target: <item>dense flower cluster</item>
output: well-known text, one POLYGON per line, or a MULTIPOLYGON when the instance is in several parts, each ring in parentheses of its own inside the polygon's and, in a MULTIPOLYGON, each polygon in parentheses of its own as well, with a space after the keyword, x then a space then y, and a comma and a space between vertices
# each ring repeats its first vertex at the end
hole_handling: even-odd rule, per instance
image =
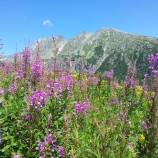
POLYGON ((114 97, 113 96, 112 101, 113 103, 118 104, 119 104, 119 102, 118 98, 114 97))
POLYGON ((90 84, 91 82, 93 85, 97 85, 100 80, 99 78, 94 76, 94 73, 92 67, 89 72, 88 80, 90 84))
POLYGON ((26 50, 23 51, 22 54, 23 57, 26 58, 30 57, 30 51, 26 49, 26 50))
POLYGON ((13 93, 16 87, 15 84, 11 84, 8 89, 8 93, 11 94, 13 93))
MULTIPOLYGON (((52 134, 48 134, 44 137, 44 141, 40 141, 39 140, 38 145, 35 149, 40 152, 40 154, 39 158, 43 158, 49 155, 46 154, 51 154, 47 151, 51 151, 53 154, 55 151, 55 149, 58 149, 58 155, 59 157, 63 157, 65 156, 65 152, 63 147, 62 146, 58 146, 54 143, 57 141, 52 138, 52 134)), ((53 158, 52 155, 51 158, 53 158)))
POLYGON ((65 155, 64 148, 62 146, 58 146, 58 156, 60 157, 64 157, 65 155))
POLYGON ((43 65, 42 64, 40 61, 36 61, 32 64, 31 69, 31 74, 32 78, 37 78, 42 76, 43 65))
POLYGON ((59 97, 61 92, 63 91, 62 85, 56 78, 53 85, 53 89, 54 95, 58 98, 59 97))
POLYGON ((150 68, 153 74, 158 74, 157 68, 158 60, 158 54, 157 52, 155 56, 152 54, 150 55, 148 60, 149 64, 149 68, 150 68))
POLYGON ((53 95, 53 85, 51 81, 48 81, 46 85, 45 91, 47 94, 48 98, 51 98, 53 95))
POLYGON ((85 100, 82 104, 81 102, 76 102, 74 106, 74 111, 77 113, 85 114, 88 109, 88 104, 85 100))
POLYGON ((38 91, 33 92, 31 96, 29 97, 28 98, 30 102, 29 106, 30 104, 30 106, 34 106, 35 109, 45 106, 46 95, 45 91, 41 90, 36 90, 38 91))
POLYGON ((112 69, 111 71, 107 71, 106 73, 106 77, 107 79, 111 79, 113 77, 113 73, 114 73, 112 69))
POLYGON ((72 75, 64 73, 61 73, 61 75, 60 79, 62 83, 63 86, 68 90, 70 90, 73 86, 73 80, 72 75))
POLYGON ((18 80, 18 78, 22 78, 24 74, 22 70, 18 70, 15 72, 15 76, 18 80))
POLYGON ((129 66, 127 71, 127 75, 125 79, 125 85, 128 86, 137 86, 138 85, 138 81, 135 81, 134 78, 134 67, 133 66, 129 66))

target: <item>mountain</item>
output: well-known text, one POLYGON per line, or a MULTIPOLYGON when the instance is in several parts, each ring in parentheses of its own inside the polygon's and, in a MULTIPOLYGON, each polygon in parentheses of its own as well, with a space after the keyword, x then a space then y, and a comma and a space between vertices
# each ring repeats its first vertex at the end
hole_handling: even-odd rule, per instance
POLYGON ((136 70, 136 74, 139 79, 142 79, 144 74, 147 72, 148 64, 147 60, 149 55, 153 53, 154 55, 158 50, 158 38, 141 35, 132 34, 120 31, 115 29, 109 28, 103 28, 93 32, 83 32, 69 39, 65 39, 61 36, 57 36, 53 38, 42 38, 38 39, 38 43, 34 42, 30 47, 31 52, 34 57, 39 50, 41 58, 45 61, 51 61, 56 55, 62 63, 66 61, 68 56, 72 59, 78 62, 74 62, 73 67, 75 67, 78 63, 80 58, 88 65, 94 65, 94 69, 96 73, 104 73, 113 67, 115 75, 118 79, 123 79, 125 78, 128 66, 132 64, 136 70))

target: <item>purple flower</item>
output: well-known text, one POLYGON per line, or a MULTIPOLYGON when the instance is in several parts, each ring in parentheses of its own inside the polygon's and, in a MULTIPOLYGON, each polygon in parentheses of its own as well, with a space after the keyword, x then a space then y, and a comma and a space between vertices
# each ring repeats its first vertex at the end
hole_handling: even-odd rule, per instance
POLYGON ((107 79, 111 79, 113 77, 113 73, 114 73, 112 69, 111 71, 107 71, 106 73, 106 77, 107 79))
POLYGON ((66 89, 66 90, 70 90, 73 86, 73 79, 72 75, 67 74, 63 73, 61 75, 61 82, 66 89))
POLYGON ((150 75, 146 74, 145 73, 144 78, 149 78, 149 76, 150 75))
POLYGON ((74 111, 77 113, 85 114, 88 109, 88 104, 85 100, 82 104, 81 102, 76 102, 74 106, 74 111))
POLYGON ((15 155, 11 158, 20 158, 20 156, 19 155, 15 155))
POLYGON ((45 91, 41 90, 36 90, 38 91, 33 92, 31 96, 29 97, 28 98, 30 102, 30 106, 34 106, 34 108, 37 108, 45 106, 46 95, 45 91))
POLYGON ((31 74, 32 78, 41 77, 42 75, 43 66, 41 62, 40 61, 36 61, 32 64, 31 69, 31 74))
MULTIPOLYGON (((40 154, 44 153, 42 152, 47 153, 49 151, 50 151, 54 152, 57 147, 58 149, 57 145, 53 144, 55 143, 55 141, 52 137, 52 134, 48 134, 44 137, 44 141, 38 141, 38 144, 36 148, 34 148, 38 151, 39 151, 40 154)), ((46 155, 45 156, 46 158, 46 155)))
POLYGON ((118 116, 118 120, 119 120, 123 119, 127 117, 127 115, 122 113, 118 113, 117 116, 118 116))
POLYGON ((149 64, 153 64, 154 60, 155 59, 153 54, 150 55, 148 60, 149 64))
POLYGON ((26 58, 30 57, 30 51, 26 49, 26 51, 25 49, 22 53, 23 57, 28 57, 26 58))
POLYGON ((154 61, 155 61, 156 64, 158 61, 158 53, 156 53, 154 61))
POLYGON ((131 147, 134 147, 134 144, 131 142, 130 142, 127 144, 131 147))
POLYGON ((113 82, 113 86, 116 87, 118 86, 118 80, 116 80, 113 82))
POLYGON ((15 84, 11 84, 8 89, 8 93, 11 94, 13 93, 16 87, 15 84))
POLYGON ((153 74, 157 74, 158 72, 157 70, 153 69, 152 72, 153 74))
POLYGON ((65 155, 64 148, 62 146, 58 146, 58 156, 60 157, 64 157, 65 155))
POLYGON ((141 124, 141 128, 143 129, 147 129, 147 125, 145 121, 142 121, 141 124))
POLYGON ((4 92, 4 90, 2 89, 0 89, 0 94, 3 94, 4 92))
POLYGON ((116 104, 120 103, 119 102, 118 98, 112 98, 112 102, 116 104))
POLYGON ((17 70, 15 73, 15 77, 18 78, 22 78, 24 74, 22 70, 17 70))

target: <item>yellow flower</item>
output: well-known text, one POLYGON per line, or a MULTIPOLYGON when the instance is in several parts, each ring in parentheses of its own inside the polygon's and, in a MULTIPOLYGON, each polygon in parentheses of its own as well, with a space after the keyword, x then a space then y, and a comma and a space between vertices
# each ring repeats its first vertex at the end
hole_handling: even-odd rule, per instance
POLYGON ((140 144, 141 142, 142 144, 145 140, 145 137, 142 133, 139 137, 140 144))
POLYGON ((151 108, 153 102, 151 99, 148 103, 148 104, 151 108))
POLYGON ((142 87, 141 86, 137 86, 136 89, 136 94, 139 95, 140 95, 142 91, 142 87))

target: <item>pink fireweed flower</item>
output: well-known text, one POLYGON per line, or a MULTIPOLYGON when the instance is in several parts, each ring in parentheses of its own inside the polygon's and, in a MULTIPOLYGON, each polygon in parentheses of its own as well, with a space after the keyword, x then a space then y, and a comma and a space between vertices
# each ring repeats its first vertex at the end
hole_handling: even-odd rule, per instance
POLYGON ((113 81, 113 86, 116 87, 118 86, 118 80, 114 80, 116 81, 113 81))
POLYGON ((15 84, 11 84, 8 89, 8 93, 11 94, 13 93, 16 87, 15 84))
POLYGON ((147 125, 145 121, 142 121, 141 124, 141 128, 143 129, 147 129, 147 125))
POLYGON ((24 74, 22 70, 18 70, 15 72, 15 76, 18 80, 18 78, 22 78, 24 74))
POLYGON ((45 91, 49 99, 50 98, 53 96, 53 85, 51 81, 48 81, 46 85, 45 91))
POLYGON ((44 106, 45 106, 46 95, 45 91, 41 90, 36 90, 38 91, 33 92, 31 96, 29 97, 28 98, 29 102, 30 100, 30 104, 28 105, 33 106, 34 106, 35 109, 40 108, 44 106))
POLYGON ((31 74, 32 78, 37 78, 42 76, 43 66, 41 62, 40 61, 36 61, 32 64, 31 69, 31 74))
POLYGON ((149 76, 150 75, 146 74, 145 73, 144 78, 149 78, 149 76))
POLYGON ((52 134, 48 134, 44 137, 44 141, 38 141, 38 144, 36 148, 35 149, 41 153, 49 151, 54 152, 56 148, 57 149, 58 148, 57 145, 53 144, 57 141, 52 138, 52 134))
POLYGON ((68 74, 62 73, 61 72, 60 81, 64 88, 65 86, 66 90, 70 90, 73 86, 73 78, 71 74, 68 74))
POLYGON ((153 64, 155 59, 153 54, 150 55, 148 60, 149 64, 153 64))
POLYGON ((74 109, 75 113, 87 114, 86 113, 86 112, 88 109, 88 104, 85 100, 83 103, 79 102, 76 102, 74 106, 74 109))
POLYGON ((60 95, 60 94, 63 90, 63 87, 61 83, 60 85, 60 83, 56 78, 53 85, 53 90, 54 94, 58 99, 60 95))
POLYGON ((118 104, 119 104, 119 102, 118 98, 113 97, 112 100, 113 103, 118 104))
POLYGON ((64 148, 62 146, 58 146, 58 156, 61 157, 65 157, 65 155, 64 148))
POLYGON ((122 113, 118 113, 117 116, 119 121, 124 119, 128 116, 127 115, 122 113))
POLYGON ((113 77, 113 73, 114 73, 112 69, 111 71, 107 71, 106 73, 106 77, 107 79, 111 79, 113 77))
POLYGON ((29 50, 28 51, 27 49, 23 51, 22 54, 23 57, 26 58, 30 57, 30 53, 31 54, 29 50))
POLYGON ((0 88, 0 94, 3 94, 4 92, 4 90, 0 88))
POLYGON ((20 158, 20 156, 19 155, 15 155, 11 158, 20 158))

